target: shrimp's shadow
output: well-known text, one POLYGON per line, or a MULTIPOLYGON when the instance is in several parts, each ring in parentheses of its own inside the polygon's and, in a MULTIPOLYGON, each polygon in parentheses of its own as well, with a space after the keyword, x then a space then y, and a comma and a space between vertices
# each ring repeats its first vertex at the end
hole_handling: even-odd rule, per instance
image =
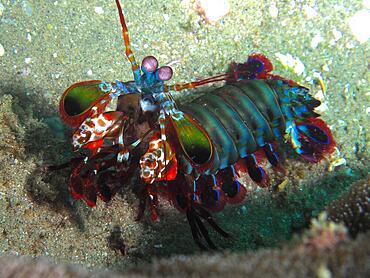
POLYGON ((67 183, 68 171, 47 171, 46 165, 60 164, 67 161, 71 158, 70 144, 66 144, 69 132, 60 120, 55 106, 50 104, 50 102, 42 88, 28 88, 21 79, 15 77, 15 84, 0 86, 0 95, 8 95, 12 96, 12 106, 9 112, 16 115, 21 131, 17 136, 23 145, 24 151, 19 157, 23 164, 31 161, 37 164, 36 169, 28 176, 25 188, 31 200, 39 205, 46 206, 50 209, 56 211, 67 211, 71 216, 72 220, 80 230, 84 231, 84 222, 79 212, 68 191, 67 183))

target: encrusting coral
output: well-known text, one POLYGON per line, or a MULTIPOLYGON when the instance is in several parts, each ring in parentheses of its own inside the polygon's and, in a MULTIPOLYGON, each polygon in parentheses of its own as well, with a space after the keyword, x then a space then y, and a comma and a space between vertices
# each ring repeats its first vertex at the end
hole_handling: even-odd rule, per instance
POLYGON ((322 212, 317 219, 312 219, 310 229, 305 232, 301 241, 301 247, 308 250, 317 251, 334 248, 334 246, 343 241, 348 239, 348 235, 347 228, 341 223, 336 223, 329 220, 326 212, 322 212))
MULTIPOLYGON (((169 258, 157 260, 150 264, 140 265, 120 273, 104 272, 93 270, 93 277, 211 277, 256 277, 369 277, 370 271, 370 233, 361 234, 354 240, 345 240, 328 248, 314 252, 309 248, 299 248, 300 245, 288 246, 281 249, 260 250, 256 252, 250 252, 243 254, 206 254, 190 256, 176 256, 169 258)), ((6 278, 13 277, 29 277, 36 274, 41 277, 91 277, 92 273, 85 269, 61 264, 56 265, 43 259, 39 259, 35 261, 22 257, 0 257, 0 277, 6 278)))
POLYGON ((353 184, 347 193, 345 193, 338 199, 332 202, 327 208, 328 215, 328 219, 337 222, 343 222, 348 228, 349 232, 352 236, 356 236, 359 232, 363 232, 369 230, 370 226, 370 190, 369 192, 370 175, 367 179, 359 181, 353 184))
MULTIPOLYGON (((240 254, 223 253, 186 256, 176 256, 169 258, 154 260, 152 263, 131 268, 121 273, 94 271, 94 277, 142 277, 160 276, 165 277, 192 277, 196 276, 223 277, 231 274, 236 277, 367 277, 370 273, 370 267, 368 263, 370 258, 370 233, 361 234, 353 241, 347 235, 347 229, 342 223, 335 223, 328 219, 327 212, 322 212, 317 219, 312 219, 310 228, 303 233, 302 237, 297 239, 280 249, 268 249, 240 254)), ((0 276, 5 278, 22 275, 58 276, 63 277, 90 277, 90 273, 85 269, 74 266, 60 264, 56 265, 44 259, 39 259, 35 261, 25 257, 2 257, 0 261, 0 276)))

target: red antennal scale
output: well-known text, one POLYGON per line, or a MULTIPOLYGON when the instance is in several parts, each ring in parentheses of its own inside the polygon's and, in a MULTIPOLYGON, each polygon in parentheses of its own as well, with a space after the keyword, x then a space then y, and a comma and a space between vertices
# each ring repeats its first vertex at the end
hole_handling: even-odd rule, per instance
POLYGON ((122 28, 122 32, 125 48, 125 53, 129 61, 130 61, 135 80, 140 79, 140 68, 131 49, 129 38, 128 30, 124 17, 122 10, 122 8, 119 0, 115 0, 117 7, 120 21, 122 28))

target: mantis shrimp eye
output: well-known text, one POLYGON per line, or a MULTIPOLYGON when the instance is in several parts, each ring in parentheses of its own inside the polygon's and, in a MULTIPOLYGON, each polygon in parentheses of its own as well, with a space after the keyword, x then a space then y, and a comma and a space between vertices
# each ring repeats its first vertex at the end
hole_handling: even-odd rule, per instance
POLYGON ((158 72, 158 76, 159 80, 164 81, 170 80, 172 78, 173 72, 172 68, 168 66, 163 66, 159 68, 157 74, 158 72))
POLYGON ((148 56, 144 58, 142 62, 142 70, 145 72, 149 72, 149 73, 153 72, 157 69, 158 65, 158 63, 157 59, 153 56, 148 56))

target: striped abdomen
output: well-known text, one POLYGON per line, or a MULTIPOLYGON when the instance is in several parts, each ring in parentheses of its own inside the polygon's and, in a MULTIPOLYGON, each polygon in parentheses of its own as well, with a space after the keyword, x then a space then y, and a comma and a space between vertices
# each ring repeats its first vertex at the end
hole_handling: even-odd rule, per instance
POLYGON ((214 146, 214 160, 209 173, 214 173, 235 163, 239 157, 243 158, 255 152, 261 147, 272 142, 284 132, 286 123, 284 115, 280 107, 279 95, 263 80, 249 80, 249 81, 226 85, 202 96, 189 103, 180 106, 181 110, 189 115, 201 125, 206 130, 212 141, 214 146))
MULTIPOLYGON (((236 82, 207 93, 189 103, 181 105, 179 109, 194 122, 195 132, 184 126, 184 133, 178 131, 182 128, 177 124, 177 134, 181 134, 181 138, 178 136, 183 155, 178 156, 183 172, 194 176, 193 186, 194 200, 212 211, 221 211, 225 203, 236 203, 242 201, 246 191, 244 186, 239 183, 236 170, 247 171, 250 177, 261 186, 268 186, 267 176, 264 170, 260 165, 255 152, 262 150, 270 164, 277 169, 281 168, 278 155, 272 143, 282 137, 291 143, 296 152, 309 162, 318 162, 328 153, 333 152, 335 144, 329 129, 313 110, 321 103, 309 95, 307 88, 290 84, 284 80, 278 79, 260 80, 256 79, 236 82), (209 144, 205 144, 201 138, 209 138, 209 144), (199 136, 203 132, 207 135, 199 136)), ((184 118, 186 123, 191 123, 184 118)))

